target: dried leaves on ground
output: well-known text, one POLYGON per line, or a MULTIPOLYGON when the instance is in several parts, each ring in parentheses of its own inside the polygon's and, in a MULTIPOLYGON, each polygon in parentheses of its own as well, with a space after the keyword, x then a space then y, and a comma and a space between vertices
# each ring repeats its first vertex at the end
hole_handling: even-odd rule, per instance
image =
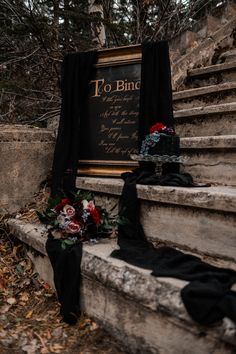
POLYGON ((46 354, 50 353, 77 354, 120 354, 124 353, 118 343, 117 343, 91 319, 84 314, 81 317, 76 326, 70 326, 62 322, 59 313, 59 305, 55 294, 48 284, 42 281, 34 270, 33 266, 26 253, 26 246, 15 239, 8 233, 3 223, 0 223, 0 335, 0 354, 46 354))

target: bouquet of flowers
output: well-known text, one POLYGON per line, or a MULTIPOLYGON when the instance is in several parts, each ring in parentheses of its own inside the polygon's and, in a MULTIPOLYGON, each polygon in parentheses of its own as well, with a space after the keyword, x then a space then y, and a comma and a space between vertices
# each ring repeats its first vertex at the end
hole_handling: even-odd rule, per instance
POLYGON ((46 210, 42 212, 37 211, 38 219, 44 224, 46 224, 50 234, 53 238, 61 240, 62 248, 75 243, 87 241, 97 242, 97 239, 107 237, 111 235, 119 224, 123 224, 125 221, 122 216, 111 216, 105 209, 95 205, 94 199, 92 193, 79 190, 69 198, 67 197, 62 198, 58 197, 54 199, 50 198, 46 210))

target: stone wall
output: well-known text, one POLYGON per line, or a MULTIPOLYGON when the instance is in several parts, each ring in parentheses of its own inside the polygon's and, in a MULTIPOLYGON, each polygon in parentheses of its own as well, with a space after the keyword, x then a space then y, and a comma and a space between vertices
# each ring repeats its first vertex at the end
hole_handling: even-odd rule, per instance
POLYGON ((11 213, 16 211, 27 203, 32 200, 33 195, 39 190, 40 184, 48 177, 51 168, 54 148, 55 138, 53 138, 51 130, 27 126, 14 125, 16 126, 0 125, 0 161, 1 165, 0 174, 0 214, 11 213))
POLYGON ((200 67, 213 65, 217 63, 222 63, 228 61, 235 60, 235 39, 236 17, 236 3, 229 1, 227 5, 222 7, 219 13, 213 13, 195 24, 190 32, 189 30, 182 33, 170 42, 170 57, 172 65, 172 86, 174 91, 176 91, 184 89, 184 81, 189 70, 200 67))

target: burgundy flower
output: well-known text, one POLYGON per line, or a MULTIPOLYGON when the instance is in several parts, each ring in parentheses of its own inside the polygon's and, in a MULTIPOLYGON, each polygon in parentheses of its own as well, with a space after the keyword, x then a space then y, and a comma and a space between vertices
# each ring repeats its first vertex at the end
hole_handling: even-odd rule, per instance
POLYGON ((62 210, 65 205, 70 203, 70 200, 67 198, 63 198, 60 202, 60 203, 55 206, 54 209, 58 214, 61 210, 62 210))
POLYGON ((63 198, 60 203, 63 205, 65 205, 71 201, 67 198, 63 198))
POLYGON ((100 222, 101 218, 100 214, 96 208, 92 208, 94 209, 90 209, 90 213, 91 217, 96 225, 98 225, 100 222))
POLYGON ((163 129, 167 127, 166 126, 159 122, 157 123, 150 128, 150 132, 151 134, 155 132, 159 132, 163 129))

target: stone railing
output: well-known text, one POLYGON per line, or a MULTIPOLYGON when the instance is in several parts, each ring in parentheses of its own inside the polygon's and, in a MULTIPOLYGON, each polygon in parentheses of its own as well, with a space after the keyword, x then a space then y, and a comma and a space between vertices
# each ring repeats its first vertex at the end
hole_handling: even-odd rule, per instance
POLYGON ((0 159, 1 163, 0 176, 0 214, 12 213, 16 211, 32 200, 33 195, 39 190, 40 185, 49 175, 52 164, 53 153, 55 141, 51 130, 33 127, 16 125, 1 125, 0 134, 0 159))

